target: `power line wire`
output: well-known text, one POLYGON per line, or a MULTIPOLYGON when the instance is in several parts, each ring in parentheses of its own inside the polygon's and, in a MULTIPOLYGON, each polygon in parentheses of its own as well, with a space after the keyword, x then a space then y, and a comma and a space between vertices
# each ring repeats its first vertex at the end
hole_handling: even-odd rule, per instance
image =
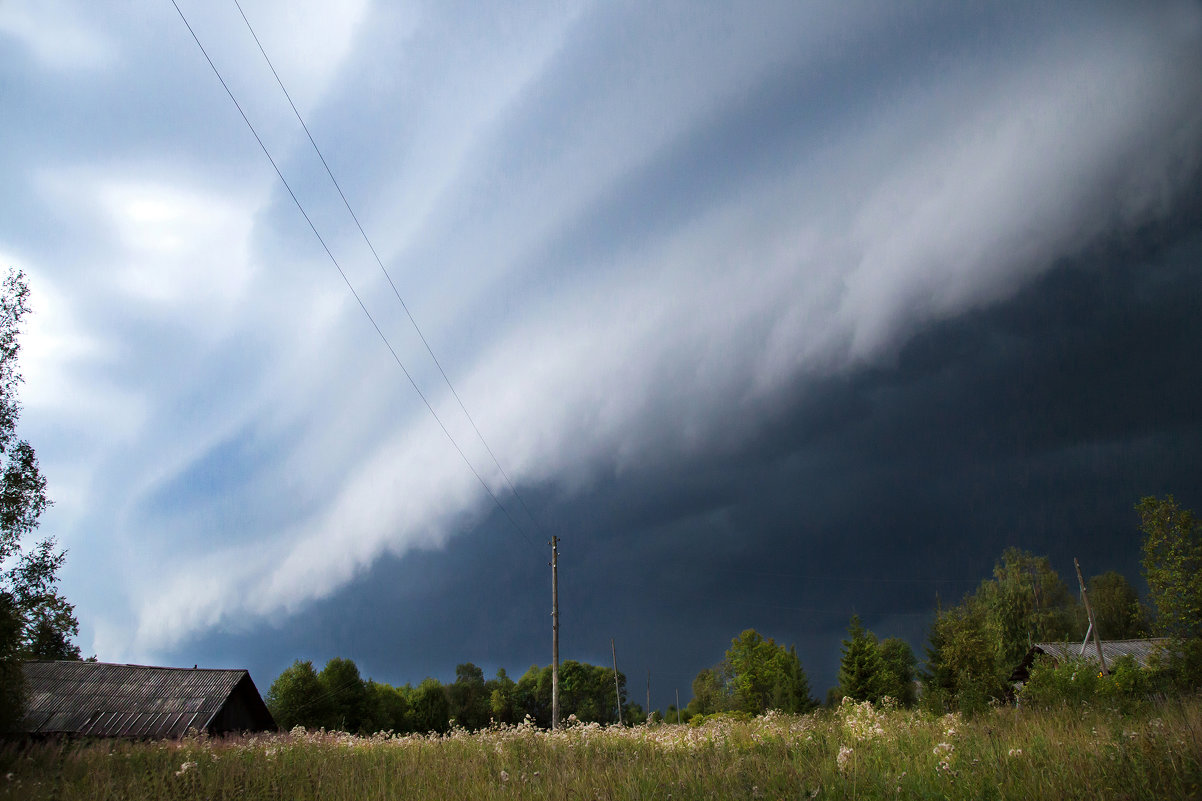
POLYGON ((360 307, 406 377, 463 461, 516 531, 532 545, 536 544, 517 523, 509 512, 500 502, 496 495, 479 474, 421 390, 356 290, 303 206, 245 112, 197 36, 176 0, 170 0, 203 55, 267 158, 295 204, 360 307))
POLYGON ((356 214, 321 150, 300 113, 238 0, 233 1, 258 48, 327 173, 395 296, 465 416, 514 496, 537 529, 542 533, 542 528, 498 459, 456 390, 412 313, 400 294, 396 285, 356 214))

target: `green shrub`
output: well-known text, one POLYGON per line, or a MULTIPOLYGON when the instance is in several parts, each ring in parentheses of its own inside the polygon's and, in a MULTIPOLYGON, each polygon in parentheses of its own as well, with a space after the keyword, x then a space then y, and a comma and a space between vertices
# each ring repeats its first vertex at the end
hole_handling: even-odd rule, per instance
POLYGON ((1110 665, 1110 675, 1100 682, 1099 697, 1112 707, 1128 712, 1151 699, 1154 694, 1164 691, 1164 682, 1155 671, 1141 668, 1131 656, 1124 656, 1110 665))
POLYGON ((1044 708, 1063 705, 1076 706, 1095 701, 1097 693, 1097 681, 1101 674, 1096 666, 1083 659, 1073 658, 1064 660, 1058 663, 1049 657, 1040 654, 1032 666, 1029 679, 1020 692, 1020 699, 1024 704, 1044 708))
POLYGON ((695 715, 688 719, 688 725, 697 727, 711 721, 722 721, 741 722, 745 723, 754 720, 755 716, 745 711, 737 710, 695 715))
POLYGON ((1172 640, 1167 648, 1153 655, 1152 670, 1160 681, 1157 689, 1163 691, 1173 690, 1180 693, 1202 692, 1202 638, 1177 638, 1172 640))
POLYGON ((1020 692, 1020 703, 1037 707, 1100 705, 1125 711, 1147 702, 1161 687, 1162 681, 1156 671, 1141 668, 1131 656, 1124 656, 1108 665, 1108 675, 1104 675, 1096 663, 1082 658, 1067 659, 1058 663, 1041 654, 1035 661, 1029 679, 1020 692))

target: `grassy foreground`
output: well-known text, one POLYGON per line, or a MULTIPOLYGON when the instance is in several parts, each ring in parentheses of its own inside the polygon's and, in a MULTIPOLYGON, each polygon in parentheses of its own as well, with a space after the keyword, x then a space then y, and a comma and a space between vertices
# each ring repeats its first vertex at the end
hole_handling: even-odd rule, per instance
POLYGON ((965 798, 1043 798, 1174 799, 1202 798, 1202 701, 1170 702, 1127 717, 1110 710, 1040 711, 1000 709, 972 719, 846 703, 841 709, 802 716, 771 714, 748 721, 719 718, 698 726, 661 725, 626 728, 575 725, 554 734, 523 725, 444 735, 355 737, 337 733, 293 733, 232 739, 188 738, 180 742, 96 742, 10 747, 0 757, 0 799, 416 799, 965 798))

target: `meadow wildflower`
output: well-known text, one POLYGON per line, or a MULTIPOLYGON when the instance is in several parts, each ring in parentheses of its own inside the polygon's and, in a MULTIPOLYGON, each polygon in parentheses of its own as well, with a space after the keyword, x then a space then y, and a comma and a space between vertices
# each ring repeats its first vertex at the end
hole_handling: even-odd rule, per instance
POLYGON ((851 760, 854 754, 854 750, 848 746, 841 746, 836 757, 836 764, 838 769, 841 773, 846 771, 848 764, 851 760))
POLYGON ((874 708, 871 702, 866 700, 858 704, 849 698, 845 697, 839 708, 839 713, 844 731, 854 740, 863 741, 886 738, 887 732, 883 725, 885 721, 883 714, 874 708))
POLYGON ((1116 787, 1116 796, 1193 797, 1184 777, 1198 765, 1189 755, 1188 724, 1202 717, 1202 706, 1187 706, 1190 718, 1180 720, 1172 709, 1159 720, 1099 717, 1082 725, 1038 727, 1039 720, 1002 709, 983 722, 865 703, 846 702, 837 710, 801 716, 773 713, 748 720, 719 715, 694 725, 618 726, 579 722, 551 733, 528 720, 470 732, 458 728, 446 733, 352 735, 341 732, 295 729, 287 733, 201 741, 196 740, 103 747, 90 755, 85 747, 65 761, 55 749, 38 752, 48 771, 67 771, 72 792, 60 796, 30 795, 32 782, 16 787, 19 780, 52 774, 21 760, 0 783, 0 798, 99 798, 106 793, 88 791, 89 773, 108 777, 111 797, 149 797, 121 784, 129 778, 183 777, 161 798, 222 797, 219 788, 244 782, 268 795, 279 790, 282 797, 298 797, 311 763, 345 784, 347 799, 368 794, 363 775, 377 778, 380 765, 398 775, 434 770, 477 777, 476 796, 541 797, 552 781, 570 797, 620 797, 624 792, 606 792, 606 783, 619 773, 645 796, 653 785, 677 798, 698 797, 702 787, 728 791, 732 760, 748 766, 734 796, 774 798, 784 780, 792 781, 799 795, 840 795, 843 781, 854 796, 918 795, 972 798, 973 789, 999 782, 1014 766, 1026 765, 1021 777, 1047 776, 1048 764, 1055 764, 1057 735, 1080 756, 1070 779, 1094 787, 1116 787), (1129 775, 1112 766, 1125 743, 1139 739, 1124 764, 1134 766, 1129 775), (127 769, 130 756, 160 766, 151 771, 127 769), (1009 756, 1003 762, 981 757, 989 747, 1009 756), (1030 754, 1014 744, 1044 742, 1030 754), (1080 750, 1082 742, 1110 747, 1080 750))

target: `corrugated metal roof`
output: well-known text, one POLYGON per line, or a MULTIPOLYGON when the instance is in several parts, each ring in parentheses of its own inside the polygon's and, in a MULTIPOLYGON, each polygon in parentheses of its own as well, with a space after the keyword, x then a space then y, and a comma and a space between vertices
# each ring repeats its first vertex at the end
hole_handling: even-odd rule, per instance
MULTIPOLYGON (((1153 639, 1111 640, 1101 641, 1103 655, 1108 665, 1122 656, 1131 656, 1140 667, 1148 667, 1152 655, 1167 646, 1169 640, 1164 638, 1153 639)), ((1033 647, 1057 660, 1068 659, 1082 659, 1094 662, 1098 661, 1097 648, 1091 640, 1084 646, 1084 654, 1081 642, 1060 642, 1038 643, 1033 647)))
POLYGON ((73 661, 24 662, 24 673, 27 683, 27 708, 22 727, 26 732, 39 734, 68 733, 93 736, 180 737, 190 728, 205 729, 245 678, 253 689, 246 670, 172 668, 73 661))

